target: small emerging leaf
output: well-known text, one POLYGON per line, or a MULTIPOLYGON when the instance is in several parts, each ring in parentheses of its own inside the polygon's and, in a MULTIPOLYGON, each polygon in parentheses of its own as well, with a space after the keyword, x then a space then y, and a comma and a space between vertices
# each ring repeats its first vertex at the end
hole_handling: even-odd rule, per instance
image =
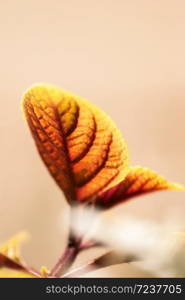
POLYGON ((99 195, 96 201, 97 205, 101 207, 105 207, 107 208, 125 201, 132 197, 151 192, 161 190, 183 190, 185 191, 184 187, 178 184, 172 183, 168 181, 163 177, 159 175, 153 171, 149 169, 140 167, 132 167, 124 180, 112 188, 99 195))
POLYGON ((41 277, 47 277, 50 273, 50 271, 46 268, 48 267, 42 266, 40 271, 41 277))
POLYGON ((49 170, 51 174, 64 193, 69 202, 86 200, 97 195, 98 192, 103 191, 117 183, 124 178, 128 170, 128 156, 126 143, 122 138, 117 128, 105 113, 88 101, 52 86, 44 85, 31 87, 25 94, 23 98, 23 108, 33 137, 41 157, 49 170))

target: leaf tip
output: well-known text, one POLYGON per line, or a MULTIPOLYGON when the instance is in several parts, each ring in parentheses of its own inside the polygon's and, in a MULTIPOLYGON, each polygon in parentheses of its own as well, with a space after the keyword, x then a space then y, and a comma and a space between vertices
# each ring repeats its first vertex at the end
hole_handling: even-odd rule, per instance
POLYGON ((177 183, 170 183, 169 189, 170 188, 172 190, 181 191, 185 191, 185 186, 182 185, 177 183))

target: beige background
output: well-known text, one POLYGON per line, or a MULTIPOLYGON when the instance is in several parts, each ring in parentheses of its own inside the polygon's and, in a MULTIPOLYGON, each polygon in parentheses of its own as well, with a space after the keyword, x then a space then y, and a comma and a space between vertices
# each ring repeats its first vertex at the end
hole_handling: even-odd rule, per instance
MULTIPOLYGON (((64 246, 61 236, 66 229, 59 217, 59 212, 64 212, 65 203, 62 194, 48 174, 38 156, 26 125, 22 118, 20 110, 20 99, 23 92, 32 84, 38 82, 46 82, 58 85, 89 99, 106 111, 114 120, 128 142, 131 156, 131 163, 151 167, 172 180, 185 183, 185 122, 184 118, 185 108, 185 2, 180 0, 111 0, 63 0, 59 1, 37 0, 26 1, 20 0, 11 1, 7 0, 0 3, 0 96, 0 132, 1 136, 0 175, 0 219, 1 223, 0 242, 21 229, 28 230, 32 236, 31 242, 24 247, 25 257, 35 266, 46 265, 51 266, 64 246)), ((185 208, 184 194, 170 192, 145 197, 126 204, 123 208, 123 215, 129 213, 156 219, 163 219, 170 209, 178 216, 184 214, 185 208)))

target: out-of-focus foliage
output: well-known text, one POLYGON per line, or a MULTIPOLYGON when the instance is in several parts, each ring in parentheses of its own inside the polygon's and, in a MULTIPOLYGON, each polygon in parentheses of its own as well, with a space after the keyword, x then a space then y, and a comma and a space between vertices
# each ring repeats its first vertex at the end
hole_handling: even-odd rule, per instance
POLYGON ((0 253, 6 256, 10 259, 18 263, 22 261, 20 254, 20 246, 21 242, 25 241, 28 237, 28 234, 25 232, 20 232, 4 243, 0 246, 0 253))
POLYGON ((28 235, 24 232, 22 232, 14 236, 9 240, 4 243, 0 246, 0 277, 29 277, 35 277, 33 274, 28 271, 24 265, 23 259, 21 258, 20 251, 20 243, 26 239, 28 235))
POLYGON ((0 278, 32 278, 37 277, 33 275, 27 272, 26 272, 19 270, 9 268, 5 267, 1 267, 0 270, 0 278))

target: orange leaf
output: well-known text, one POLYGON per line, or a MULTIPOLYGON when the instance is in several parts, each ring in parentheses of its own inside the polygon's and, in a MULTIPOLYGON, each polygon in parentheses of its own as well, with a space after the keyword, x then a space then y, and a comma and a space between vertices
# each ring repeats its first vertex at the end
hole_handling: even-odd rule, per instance
POLYGON ((33 87, 26 92, 23 98, 23 108, 30 128, 40 154, 51 174, 60 187, 63 191, 68 201, 85 200, 110 187, 117 183, 125 177, 128 171, 128 160, 127 147, 119 132, 111 120, 98 108, 82 98, 73 95, 58 88, 46 85, 42 85, 33 87))
POLYGON ((149 169, 140 167, 131 167, 125 179, 115 186, 106 191, 97 197, 96 201, 97 205, 108 208, 125 201, 132 197, 140 195, 146 193, 161 190, 185 190, 183 186, 173 183, 171 183, 164 178, 153 171, 149 169))

